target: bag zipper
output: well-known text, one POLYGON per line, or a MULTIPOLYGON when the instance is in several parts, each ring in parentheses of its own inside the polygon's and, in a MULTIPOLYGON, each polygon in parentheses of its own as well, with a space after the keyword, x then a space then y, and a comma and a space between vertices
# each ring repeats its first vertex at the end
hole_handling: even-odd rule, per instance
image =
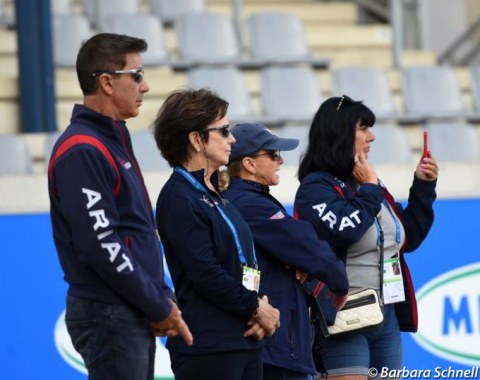
POLYGON ((342 310, 347 310, 356 307, 363 306, 376 303, 376 299, 375 295, 371 294, 371 295, 366 296, 356 299, 348 301, 344 307, 343 306, 342 310))

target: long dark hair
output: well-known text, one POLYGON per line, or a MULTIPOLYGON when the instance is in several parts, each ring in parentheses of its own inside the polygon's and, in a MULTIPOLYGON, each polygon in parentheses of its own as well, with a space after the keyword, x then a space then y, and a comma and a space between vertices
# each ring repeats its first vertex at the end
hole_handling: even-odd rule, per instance
POLYGON ((308 139, 308 146, 301 160, 299 168, 298 175, 300 181, 309 173, 315 171, 326 171, 340 179, 345 180, 351 176, 354 164, 354 148, 356 132, 356 124, 360 121, 362 125, 370 127, 374 125, 376 118, 372 111, 360 101, 355 101, 345 95, 341 97, 333 97, 326 100, 322 103, 314 117, 310 127, 308 139))

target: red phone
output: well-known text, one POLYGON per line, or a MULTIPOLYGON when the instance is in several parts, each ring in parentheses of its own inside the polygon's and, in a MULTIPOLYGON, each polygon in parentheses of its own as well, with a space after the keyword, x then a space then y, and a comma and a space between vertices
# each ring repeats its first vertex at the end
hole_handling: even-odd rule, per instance
POLYGON ((424 158, 428 157, 428 133, 429 132, 425 131, 423 133, 423 151, 422 158, 424 158))

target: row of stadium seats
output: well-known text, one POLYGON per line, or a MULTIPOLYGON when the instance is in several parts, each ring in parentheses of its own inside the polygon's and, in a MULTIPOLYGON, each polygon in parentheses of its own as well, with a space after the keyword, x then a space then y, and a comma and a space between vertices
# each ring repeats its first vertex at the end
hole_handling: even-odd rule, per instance
POLYGON ((232 64, 241 67, 259 67, 269 63, 310 63, 316 67, 326 67, 330 61, 326 58, 313 56, 309 49, 301 19, 293 14, 274 12, 262 12, 250 15, 248 22, 249 54, 244 54, 239 38, 232 19, 225 15, 209 12, 195 12, 185 14, 176 21, 175 28, 177 39, 177 56, 168 48, 163 27, 159 18, 151 14, 112 14, 105 18, 97 29, 92 29, 87 17, 77 14, 57 15, 53 16, 54 60, 56 66, 74 67, 78 49, 82 42, 99 31, 131 35, 145 39, 149 45, 148 51, 143 55, 143 62, 145 66, 169 65, 175 69, 184 69, 203 64, 232 64))
MULTIPOLYGON (((476 127, 466 123, 428 123, 425 128, 429 135, 429 147, 439 162, 480 162, 480 136, 476 127)), ((43 134, 42 154, 41 161, 38 166, 32 153, 31 144, 26 136, 21 134, 11 135, 0 135, 0 160, 3 164, 0 168, 0 176, 15 175, 27 175, 45 171, 53 145, 60 133, 43 134)), ((419 159, 419 152, 414 151, 404 128, 394 125, 378 124, 372 130, 376 139, 372 145, 369 160, 375 164, 407 164, 412 163, 419 159)), ((140 165, 143 171, 157 171, 169 169, 168 163, 161 157, 150 130, 131 132, 133 146, 140 165)), ((282 137, 291 138, 298 138, 301 142, 297 150, 281 153, 287 165, 297 166, 299 162, 301 153, 305 150, 309 125, 292 125, 274 129, 275 133, 282 137)))
MULTIPOLYGON (((397 88, 392 88, 391 71, 368 67, 345 67, 323 71, 320 78, 317 71, 307 65, 271 66, 257 70, 245 72, 235 67, 198 67, 177 75, 166 73, 159 75, 157 71, 147 69, 146 78, 152 90, 146 95, 140 116, 131 121, 132 129, 147 129, 168 92, 180 87, 210 87, 230 102, 229 116, 233 122, 244 121, 258 121, 273 125, 289 122, 309 122, 324 98, 348 94, 352 99, 361 100, 374 111, 380 121, 404 124, 420 124, 434 120, 465 121, 476 123, 480 122, 480 66, 473 66, 461 72, 467 75, 460 81, 456 69, 446 66, 427 66, 409 67, 394 72, 398 80, 397 88)), ((81 102, 82 96, 73 70, 69 70, 64 76, 57 77, 57 120, 59 129, 64 129, 70 117, 72 103, 81 102)), ((20 131, 18 116, 18 95, 14 79, 0 83, 0 108, 3 116, 0 122, 0 133, 12 133, 20 131)))

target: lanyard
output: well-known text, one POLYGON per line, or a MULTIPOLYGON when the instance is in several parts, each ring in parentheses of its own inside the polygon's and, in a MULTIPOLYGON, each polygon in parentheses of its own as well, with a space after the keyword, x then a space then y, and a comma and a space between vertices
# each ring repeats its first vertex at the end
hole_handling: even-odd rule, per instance
MULTIPOLYGON (((242 247, 240 241, 238 233, 234 225, 225 213, 213 199, 212 202, 215 206, 224 220, 227 224, 233 235, 236 247, 239 257, 242 266, 247 265, 246 258, 242 247)), ((191 185, 201 192, 209 196, 207 189, 193 176, 189 172, 182 168, 178 166, 174 168, 174 172, 181 174, 183 177, 189 181, 191 185)), ((252 254, 255 268, 259 267, 258 266, 254 247, 252 241, 252 254)))
MULTIPOLYGON (((397 249, 401 248, 400 247, 401 239, 401 230, 400 223, 398 219, 392 210, 388 202, 384 201, 385 202, 381 202, 384 204, 391 215, 395 223, 396 229, 395 240, 397 249)), ((381 235, 380 237, 381 231, 382 231, 377 218, 375 218, 375 223, 377 231, 377 247, 380 247, 381 241, 381 235)))
POLYGON ((400 223, 398 219, 392 209, 390 205, 387 201, 382 202, 385 204, 395 223, 396 228, 396 232, 395 236, 396 246, 398 250, 400 248, 401 240, 401 228, 400 223))

